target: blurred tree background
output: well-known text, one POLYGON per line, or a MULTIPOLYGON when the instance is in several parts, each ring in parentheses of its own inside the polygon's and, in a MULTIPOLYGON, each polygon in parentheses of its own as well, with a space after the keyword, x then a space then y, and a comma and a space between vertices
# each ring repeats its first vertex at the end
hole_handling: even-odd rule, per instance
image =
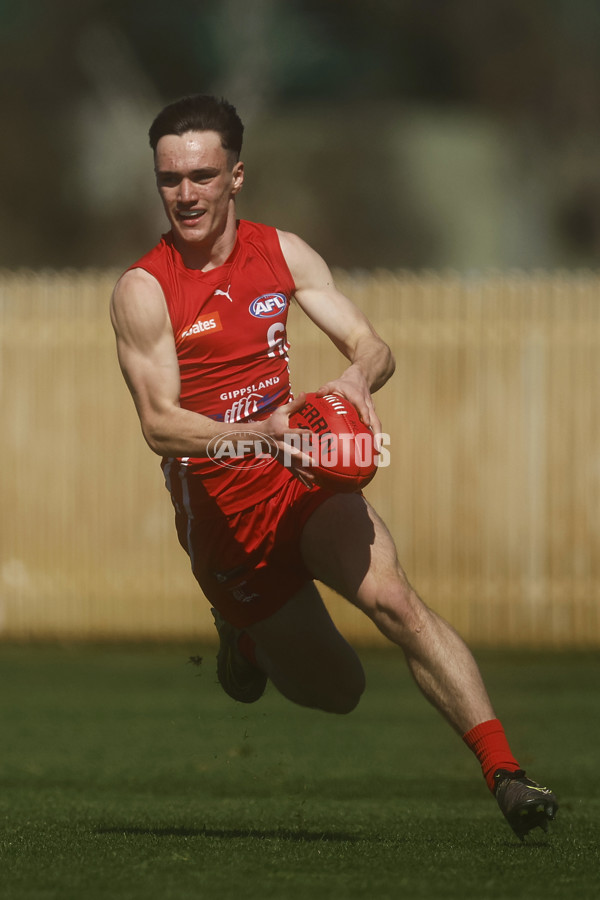
POLYGON ((165 224, 154 187, 146 129, 161 105, 189 92, 210 92, 225 96, 237 106, 246 124, 247 182, 240 200, 240 214, 299 232, 335 265, 347 267, 425 268, 596 267, 600 245, 600 5, 584 0, 310 0, 65 0, 0 0, 0 69, 3 88, 1 149, 0 266, 11 268, 123 266, 154 244, 165 224))

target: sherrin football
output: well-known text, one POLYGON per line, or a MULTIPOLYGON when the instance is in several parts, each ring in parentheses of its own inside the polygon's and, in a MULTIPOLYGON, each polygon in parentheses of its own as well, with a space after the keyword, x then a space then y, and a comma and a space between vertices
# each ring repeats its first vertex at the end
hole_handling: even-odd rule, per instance
POLYGON ((356 409, 347 399, 337 394, 318 396, 314 393, 307 393, 305 405, 288 418, 291 428, 308 430, 307 441, 302 440, 301 449, 310 456, 313 462, 316 483, 337 492, 354 492, 362 489, 371 481, 377 470, 377 452, 371 430, 362 422, 356 409))

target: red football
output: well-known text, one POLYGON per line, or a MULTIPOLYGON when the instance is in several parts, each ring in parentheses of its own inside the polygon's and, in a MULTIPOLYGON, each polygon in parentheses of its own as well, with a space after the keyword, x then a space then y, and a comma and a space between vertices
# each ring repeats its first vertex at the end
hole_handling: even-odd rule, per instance
POLYGON ((377 470, 377 455, 372 432, 360 419, 356 408, 345 398, 334 393, 319 397, 314 393, 308 393, 303 407, 288 418, 291 428, 308 430, 307 441, 302 443, 301 449, 314 460, 316 481, 319 485, 340 492, 355 492, 366 486, 373 478, 377 470))

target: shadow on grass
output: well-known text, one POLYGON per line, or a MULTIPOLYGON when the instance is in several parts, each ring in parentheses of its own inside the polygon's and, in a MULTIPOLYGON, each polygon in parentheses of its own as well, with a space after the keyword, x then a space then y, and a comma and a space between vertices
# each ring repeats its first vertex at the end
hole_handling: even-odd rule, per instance
POLYGON ((149 835, 159 837, 200 837, 221 838, 227 840, 246 838, 262 840, 277 839, 295 842, 356 842, 360 839, 355 835, 343 832, 327 832, 281 829, 264 830, 254 829, 218 829, 202 828, 168 827, 111 826, 94 829, 96 834, 149 835))
MULTIPOLYGON (((194 828, 181 826, 161 827, 119 826, 105 826, 94 829, 96 834, 117 835, 149 836, 161 838, 177 837, 182 838, 199 837, 220 839, 225 841, 242 839, 265 840, 278 840, 299 843, 356 843, 370 839, 346 832, 318 831, 283 829, 205 828, 194 828)), ((547 839, 528 836, 523 842, 510 837, 499 841, 504 851, 512 854, 525 853, 532 850, 549 852, 552 848, 551 842, 547 839)), ((401 837, 395 836, 396 843, 421 845, 424 849, 434 844, 438 849, 447 841, 439 834, 432 835, 420 833, 401 837)), ((465 835, 464 839, 467 844, 472 841, 472 846, 477 846, 477 839, 472 835, 465 835)), ((447 839, 455 842, 455 836, 447 839)), ((484 840, 487 846, 489 838, 484 840)))

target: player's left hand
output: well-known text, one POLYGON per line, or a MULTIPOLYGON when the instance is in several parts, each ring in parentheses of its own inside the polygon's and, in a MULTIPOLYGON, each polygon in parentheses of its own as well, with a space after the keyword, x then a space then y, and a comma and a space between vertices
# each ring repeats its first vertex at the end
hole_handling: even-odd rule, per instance
POLYGON ((376 412, 367 380, 358 366, 352 364, 344 371, 340 377, 327 383, 316 391, 317 396, 323 396, 330 393, 336 393, 342 395, 355 406, 361 419, 376 435, 382 433, 382 426, 376 412))

